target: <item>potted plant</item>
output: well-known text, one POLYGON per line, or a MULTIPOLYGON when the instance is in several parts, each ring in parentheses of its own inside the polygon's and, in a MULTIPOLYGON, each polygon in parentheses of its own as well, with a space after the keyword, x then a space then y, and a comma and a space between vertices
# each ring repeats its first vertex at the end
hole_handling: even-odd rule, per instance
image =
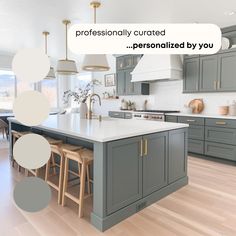
POLYGON ((69 101, 72 99, 79 104, 80 104, 80 118, 86 118, 87 110, 87 106, 86 102, 88 98, 91 94, 92 92, 92 88, 96 85, 100 85, 101 83, 97 80, 93 80, 87 84, 84 88, 79 88, 75 90, 77 91, 68 90, 64 92, 63 96, 63 100, 64 104, 69 104, 69 101))

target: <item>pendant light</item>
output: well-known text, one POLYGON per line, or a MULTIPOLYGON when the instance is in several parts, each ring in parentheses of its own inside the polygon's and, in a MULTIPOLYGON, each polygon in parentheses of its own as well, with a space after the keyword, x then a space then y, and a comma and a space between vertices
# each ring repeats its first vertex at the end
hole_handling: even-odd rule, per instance
MULTIPOLYGON (((50 69, 47 76, 46 75, 45 79, 50 80, 51 79, 55 79, 56 78, 55 74, 54 69, 51 65, 50 68, 50 69)), ((47 56, 47 38, 49 34, 49 32, 45 31, 44 30, 43 34, 45 38, 45 53, 47 56)))
MULTIPOLYGON (((101 71, 108 71, 110 68, 108 64, 107 59, 105 54, 87 54, 89 55, 85 55, 83 62, 82 69, 86 71, 92 71, 90 72, 101 71)), ((96 1, 94 1, 90 3, 90 6, 92 6, 94 10, 94 24, 96 24, 96 11, 101 5, 101 3, 96 1)))
POLYGON ((68 26, 71 22, 68 20, 63 20, 63 24, 65 25, 66 33, 66 58, 58 61, 57 68, 57 73, 61 75, 74 75, 78 73, 76 63, 74 60, 69 60, 68 57, 68 35, 67 30, 68 32, 68 26))

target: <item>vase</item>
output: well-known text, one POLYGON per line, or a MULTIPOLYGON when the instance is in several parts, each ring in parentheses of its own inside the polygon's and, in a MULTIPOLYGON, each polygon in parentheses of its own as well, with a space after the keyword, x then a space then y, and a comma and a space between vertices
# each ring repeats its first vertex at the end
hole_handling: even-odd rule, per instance
POLYGON ((87 109, 87 104, 85 103, 81 103, 80 106, 80 118, 82 119, 86 119, 87 109))

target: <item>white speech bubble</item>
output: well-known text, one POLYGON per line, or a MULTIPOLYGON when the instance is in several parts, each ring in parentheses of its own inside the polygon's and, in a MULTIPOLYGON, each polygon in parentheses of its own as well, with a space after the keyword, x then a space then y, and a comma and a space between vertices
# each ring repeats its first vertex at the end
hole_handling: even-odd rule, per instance
POLYGON ((220 50, 221 44, 221 31, 219 27, 213 24, 75 24, 70 27, 68 41, 70 50, 79 54, 213 54, 220 50))

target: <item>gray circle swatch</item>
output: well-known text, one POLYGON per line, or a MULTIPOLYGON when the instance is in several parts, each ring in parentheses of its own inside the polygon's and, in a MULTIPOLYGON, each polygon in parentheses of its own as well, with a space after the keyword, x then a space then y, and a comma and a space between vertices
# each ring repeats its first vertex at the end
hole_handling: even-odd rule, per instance
POLYGON ((48 142, 43 136, 36 134, 26 134, 19 138, 14 145, 13 150, 13 154, 14 158, 19 165, 27 169, 36 169, 40 168, 46 164, 50 158, 51 152, 50 144, 48 142))
POLYGON ((49 116, 50 110, 50 105, 48 100, 45 95, 37 91, 28 91, 21 93, 14 101, 13 107, 13 111, 14 115, 18 121, 25 125, 30 126, 35 126, 40 124, 49 116))
POLYGON ((23 180, 16 184, 13 195, 16 205, 23 210, 29 212, 36 212, 41 210, 48 206, 49 203, 51 199, 51 190, 49 186, 46 182, 39 178, 35 177, 27 177, 23 179, 23 180))
POLYGON ((17 53, 14 57, 12 63, 12 69, 17 79, 28 82, 38 82, 44 79, 47 75, 49 71, 50 67, 50 62, 48 57, 44 52, 42 49, 36 48, 32 48, 30 49, 23 49, 17 52, 17 53))

